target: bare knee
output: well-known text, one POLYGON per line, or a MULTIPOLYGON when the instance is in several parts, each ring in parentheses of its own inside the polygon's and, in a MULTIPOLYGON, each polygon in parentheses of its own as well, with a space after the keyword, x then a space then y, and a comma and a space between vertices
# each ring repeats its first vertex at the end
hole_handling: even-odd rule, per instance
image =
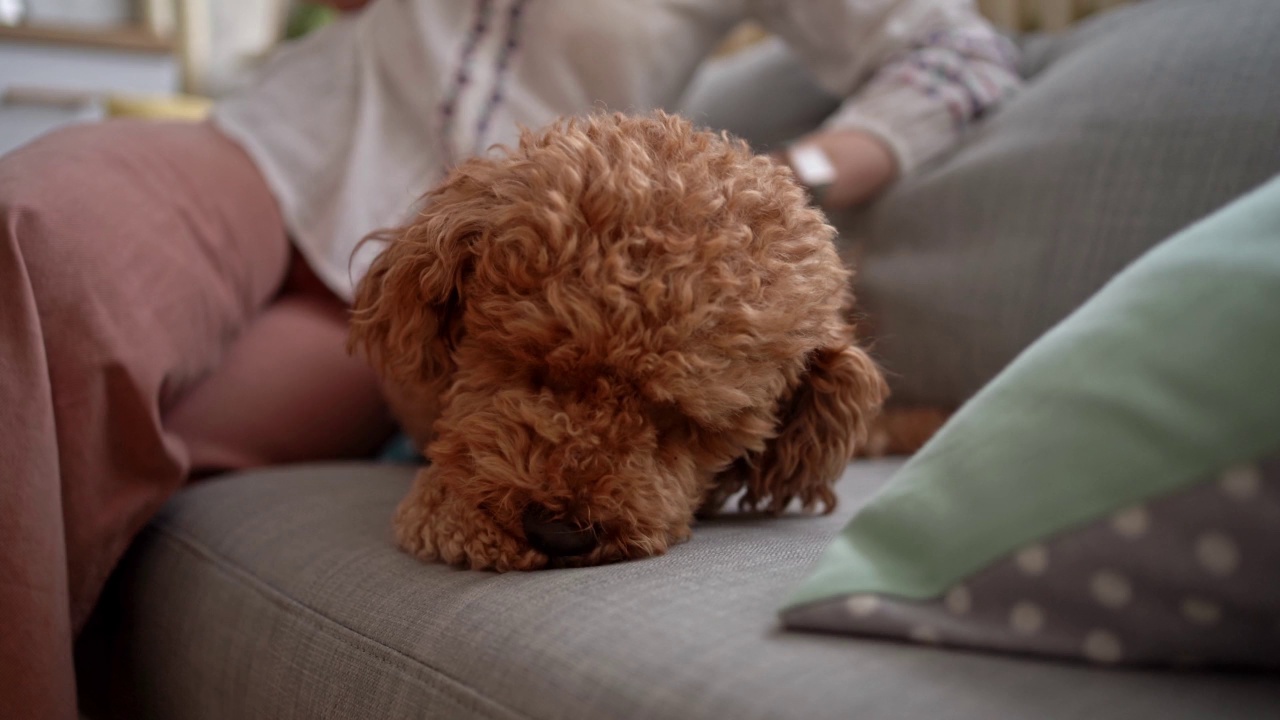
POLYGON ((192 467, 197 470, 234 470, 286 463, 368 456, 388 438, 395 427, 371 367, 346 353, 346 309, 323 298, 293 295, 282 298, 254 321, 232 344, 219 367, 178 402, 166 416, 166 425, 189 447, 192 467))

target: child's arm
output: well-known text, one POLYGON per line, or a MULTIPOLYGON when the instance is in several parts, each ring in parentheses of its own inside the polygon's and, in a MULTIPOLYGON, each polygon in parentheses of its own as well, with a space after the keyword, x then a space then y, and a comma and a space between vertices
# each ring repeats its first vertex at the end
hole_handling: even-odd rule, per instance
POLYGON ((829 207, 845 207, 869 199, 900 175, 907 173, 954 146, 967 126, 1006 99, 1019 86, 1015 48, 981 17, 970 0, 812 0, 805 2, 755 0, 755 14, 794 49, 826 89, 848 99, 820 130, 796 143, 797 147, 812 144, 824 151, 837 174, 821 201, 829 207))

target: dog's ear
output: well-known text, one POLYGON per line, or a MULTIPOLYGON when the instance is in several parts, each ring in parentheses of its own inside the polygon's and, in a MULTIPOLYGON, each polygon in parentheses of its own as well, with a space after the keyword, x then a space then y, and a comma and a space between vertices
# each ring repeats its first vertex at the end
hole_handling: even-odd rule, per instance
POLYGON ((777 434, 760 453, 752 453, 738 461, 723 474, 728 486, 716 490, 721 497, 746 487, 739 504, 745 509, 758 509, 780 514, 797 497, 806 511, 821 505, 827 512, 835 507, 836 498, 831 486, 854 455, 856 447, 865 440, 870 423, 878 413, 888 391, 882 375, 872 359, 857 346, 850 344, 843 347, 819 349, 811 355, 799 384, 779 406, 777 434))
POLYGON ((374 233, 364 241, 386 244, 356 290, 348 347, 352 352, 362 350, 386 381, 412 387, 452 374, 451 351, 460 339, 465 278, 472 268, 474 239, 485 231, 485 197, 468 186, 465 176, 448 182, 424 198, 424 209, 413 222, 402 227, 374 233))

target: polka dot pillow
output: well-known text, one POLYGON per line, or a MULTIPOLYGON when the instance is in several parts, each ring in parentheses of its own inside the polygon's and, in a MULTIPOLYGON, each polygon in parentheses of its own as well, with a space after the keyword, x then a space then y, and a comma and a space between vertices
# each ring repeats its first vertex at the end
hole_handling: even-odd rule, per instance
POLYGON ((1103 664, 1238 666, 1280 668, 1280 375, 1280 184, 1279 178, 1157 247, 1120 274, 1084 306, 1036 342, 954 416, 952 420, 844 529, 782 611, 783 623, 793 629, 888 637, 937 645, 1042 655, 1103 664))

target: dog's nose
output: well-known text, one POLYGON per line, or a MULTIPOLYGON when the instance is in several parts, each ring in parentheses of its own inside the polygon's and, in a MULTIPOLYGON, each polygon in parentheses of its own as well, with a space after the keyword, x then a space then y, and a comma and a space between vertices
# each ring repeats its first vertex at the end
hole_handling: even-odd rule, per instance
POLYGON ((550 557, 573 557, 587 554, 598 546, 598 539, 593 528, 589 526, 583 527, 559 517, 543 506, 531 502, 525 509, 522 516, 522 524, 527 540, 532 547, 550 557))

